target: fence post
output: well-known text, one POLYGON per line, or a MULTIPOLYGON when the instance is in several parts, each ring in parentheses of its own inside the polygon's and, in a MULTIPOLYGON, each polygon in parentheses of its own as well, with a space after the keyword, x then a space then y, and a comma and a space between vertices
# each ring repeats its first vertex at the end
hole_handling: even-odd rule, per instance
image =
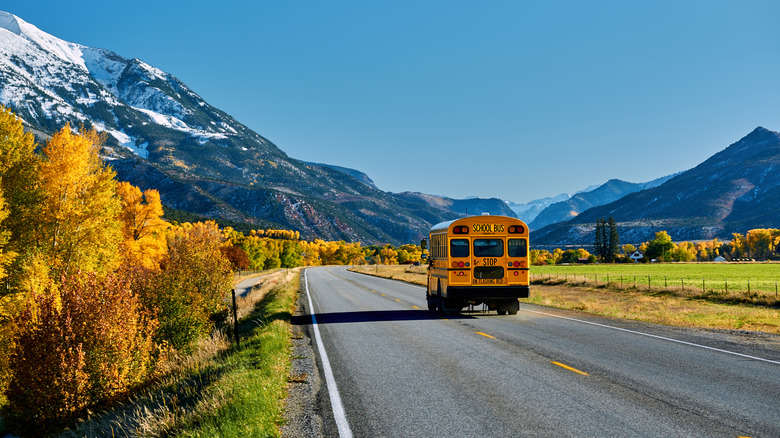
POLYGON ((650 290, 651 286, 650 274, 649 276, 648 274, 648 290, 650 290))
POLYGON ((705 284, 705 280, 703 277, 702 282, 702 292, 705 293, 706 293, 705 284))
POLYGON ((748 278, 747 284, 748 290, 748 294, 750 294, 750 281, 748 278))
POLYGON ((681 277, 681 282, 682 292, 684 292, 685 291, 684 286, 684 277, 681 277))
POLYGON ((238 326, 237 313, 236 296, 236 292, 234 288, 232 291, 233 317, 234 315, 234 335, 236 346, 237 347, 239 347, 239 339, 238 326))
POLYGON ((666 275, 664 278, 665 288, 668 287, 667 279, 666 275))
POLYGON ((729 280, 725 279, 725 293, 728 294, 728 281, 729 280))

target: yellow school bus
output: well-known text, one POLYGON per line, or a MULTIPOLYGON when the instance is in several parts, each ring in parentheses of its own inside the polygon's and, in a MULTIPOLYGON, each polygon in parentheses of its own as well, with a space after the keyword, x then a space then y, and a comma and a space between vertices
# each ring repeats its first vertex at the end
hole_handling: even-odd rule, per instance
POLYGON ((486 304, 490 310, 495 310, 500 314, 516 314, 519 309, 519 298, 529 298, 529 237, 527 225, 519 219, 502 216, 483 215, 463 218, 437 224, 431 228, 429 238, 425 243, 429 248, 429 260, 427 290, 428 310, 448 313, 460 311, 468 305, 486 304))

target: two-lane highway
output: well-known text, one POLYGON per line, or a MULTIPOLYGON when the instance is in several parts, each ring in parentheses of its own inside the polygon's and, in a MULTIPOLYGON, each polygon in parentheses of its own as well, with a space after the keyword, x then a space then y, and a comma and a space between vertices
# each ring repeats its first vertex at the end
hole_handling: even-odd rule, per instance
POLYGON ((458 436, 601 436, 700 436, 705 437, 780 436, 780 351, 759 346, 742 346, 702 332, 596 318, 524 304, 516 316, 499 316, 493 313, 441 317, 425 310, 424 290, 418 286, 353 273, 339 267, 306 269, 307 295, 303 300, 307 313, 314 314, 317 331, 328 362, 317 349, 319 369, 330 368, 333 379, 319 398, 327 435, 419 437, 458 436), (337 391, 343 408, 333 411, 333 393, 337 391))

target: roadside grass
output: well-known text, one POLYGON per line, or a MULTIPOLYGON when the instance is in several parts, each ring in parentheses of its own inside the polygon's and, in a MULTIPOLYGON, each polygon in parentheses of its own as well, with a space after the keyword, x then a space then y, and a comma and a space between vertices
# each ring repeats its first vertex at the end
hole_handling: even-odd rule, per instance
MULTIPOLYGON (((640 283, 634 288, 633 283, 620 286, 612 277, 608 286, 605 281, 608 270, 599 271, 605 277, 599 285, 582 278, 576 280, 572 274, 567 280, 562 276, 547 276, 544 272, 539 274, 536 267, 531 267, 536 279, 532 281, 530 303, 580 311, 606 316, 677 326, 756 331, 780 334, 780 304, 772 297, 730 290, 728 295, 708 290, 702 293, 701 289, 689 288, 684 291, 658 286, 647 288, 640 283), (757 298, 762 304, 751 302, 757 298)), ((376 276, 396 279, 422 285, 426 284, 426 267, 381 266, 356 266, 350 270, 376 276)))
POLYGON ((96 436, 191 437, 244 437, 253 436, 272 437, 281 435, 281 426, 284 421, 284 400, 286 396, 290 365, 291 321, 299 288, 298 271, 275 273, 238 302, 239 315, 244 314, 239 321, 240 347, 231 344, 232 333, 229 329, 215 331, 211 338, 200 340, 192 355, 176 357, 161 379, 116 409, 93 416, 61 436, 70 437, 96 436))

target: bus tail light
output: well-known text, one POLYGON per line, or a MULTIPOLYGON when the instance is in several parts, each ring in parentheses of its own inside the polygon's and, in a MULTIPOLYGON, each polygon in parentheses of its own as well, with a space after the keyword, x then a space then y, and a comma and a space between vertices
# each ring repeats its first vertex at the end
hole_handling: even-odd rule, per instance
POLYGON ((453 228, 453 234, 468 234, 469 232, 469 230, 467 226, 457 226, 453 228))
POLYGON ((519 271, 514 271, 514 276, 518 276, 519 275, 519 271))
POLYGON ((525 231, 523 226, 519 225, 513 225, 508 228, 508 232, 511 234, 521 234, 525 231))

